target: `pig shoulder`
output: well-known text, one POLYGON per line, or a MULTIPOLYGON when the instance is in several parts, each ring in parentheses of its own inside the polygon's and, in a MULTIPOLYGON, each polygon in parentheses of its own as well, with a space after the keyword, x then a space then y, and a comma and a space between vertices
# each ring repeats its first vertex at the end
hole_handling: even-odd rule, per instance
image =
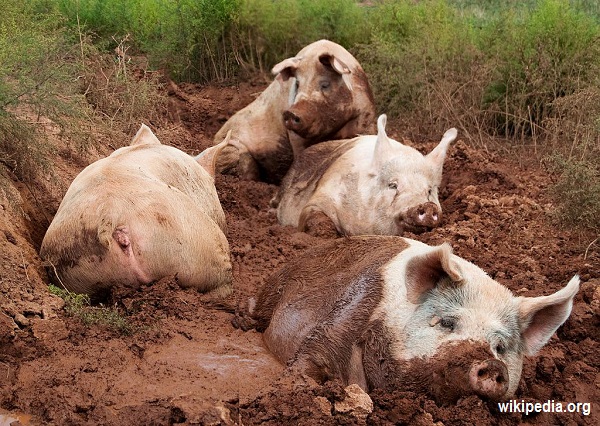
POLYGON ((278 183, 290 167, 293 157, 292 150, 284 123, 281 116, 287 105, 289 89, 292 83, 291 79, 284 81, 277 79, 272 82, 255 100, 229 118, 214 137, 214 143, 219 144, 230 131, 232 139, 236 141, 235 146, 226 147, 219 155, 217 168, 220 173, 228 173, 233 171, 244 179, 253 180, 261 180, 278 183))

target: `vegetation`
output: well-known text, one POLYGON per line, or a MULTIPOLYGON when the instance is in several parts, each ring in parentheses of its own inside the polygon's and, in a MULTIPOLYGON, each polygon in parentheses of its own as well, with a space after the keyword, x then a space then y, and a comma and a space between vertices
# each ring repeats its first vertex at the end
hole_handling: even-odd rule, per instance
POLYGON ((552 172, 558 176, 557 182, 551 189, 552 194, 560 201, 555 216, 559 223, 569 226, 581 228, 591 228, 598 232, 600 232, 600 183, 600 171, 599 162, 595 162, 572 159, 568 159, 558 153, 549 158, 548 164, 552 172))
MULTIPOLYGON (((142 118, 159 123, 166 102, 159 89, 159 75, 166 74, 177 81, 213 82, 226 81, 267 72, 277 61, 292 55, 313 40, 326 37, 347 47, 361 62, 370 78, 379 110, 411 124, 415 132, 440 133, 450 126, 458 126, 468 141, 484 147, 492 137, 525 144, 532 143, 574 167, 597 171, 587 175, 592 187, 597 186, 600 151, 600 8, 596 0, 421 0, 383 0, 368 2, 349 0, 282 0, 275 2, 268 0, 27 0, 23 2, 0 0, 4 12, 0 19, 0 162, 20 179, 33 179, 36 170, 47 168, 48 148, 40 139, 39 121, 30 117, 46 117, 63 132, 74 131, 93 121, 112 130, 131 133, 142 118)), ((560 192, 569 191, 568 174, 560 174, 566 178, 553 189, 561 202, 569 199, 560 192)), ((570 221, 581 226, 598 226, 594 215, 578 215, 584 219, 570 221)), ((593 193, 587 205, 594 212, 600 201, 593 193)))
POLYGON ((126 316, 119 311, 116 307, 110 308, 102 305, 96 306, 91 306, 90 296, 83 294, 78 294, 62 288, 53 285, 49 285, 49 292, 62 298, 65 302, 64 309, 67 315, 78 318, 86 325, 97 325, 105 327, 115 332, 126 335, 134 333, 135 328, 128 320, 126 316))

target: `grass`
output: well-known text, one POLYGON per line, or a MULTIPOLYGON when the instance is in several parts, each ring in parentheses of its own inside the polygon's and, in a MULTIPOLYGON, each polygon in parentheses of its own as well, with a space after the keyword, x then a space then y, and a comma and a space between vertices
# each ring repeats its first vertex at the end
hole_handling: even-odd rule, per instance
POLYGON ((49 285, 49 292, 63 299, 65 302, 64 310, 68 316, 79 318, 87 326, 94 325, 101 326, 123 335, 130 335, 136 332, 136 328, 131 323, 126 316, 119 311, 116 307, 92 306, 89 295, 83 294, 78 294, 62 288, 53 285, 49 285))

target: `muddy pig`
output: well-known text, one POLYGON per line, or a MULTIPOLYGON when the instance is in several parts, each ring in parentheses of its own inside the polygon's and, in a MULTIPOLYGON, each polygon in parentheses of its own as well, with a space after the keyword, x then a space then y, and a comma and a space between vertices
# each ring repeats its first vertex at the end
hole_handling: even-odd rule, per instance
POLYGON ((232 131, 232 141, 238 141, 225 149, 219 156, 218 171, 235 170, 242 178, 279 183, 292 163, 293 158, 309 145, 328 140, 350 138, 362 133, 371 133, 374 129, 375 110, 372 92, 365 73, 356 59, 343 47, 328 40, 319 40, 303 48, 296 56, 285 59, 271 68, 276 77, 257 99, 231 117, 215 135, 215 143, 222 141, 228 131, 232 131))
MULTIPOLYGON (((196 161, 193 157, 171 146, 162 145, 149 128, 143 124, 129 146, 118 149, 109 156, 88 166, 75 178, 65 195, 43 239, 40 254, 50 265, 49 271, 58 284, 74 292, 100 295, 114 285, 134 287, 176 274, 180 286, 196 288, 201 291, 211 291, 220 296, 231 292, 231 267, 224 214, 214 184, 214 156, 219 150, 213 150, 196 161)), ((218 148, 228 145, 226 139, 218 148)))
POLYGON ((514 394, 520 379, 524 355, 535 355, 570 314, 574 297, 579 288, 579 277, 573 277, 565 287, 551 295, 538 297, 516 297, 475 265, 453 254, 449 245, 431 246, 398 236, 359 236, 332 240, 309 250, 277 271, 265 282, 251 314, 257 329, 264 332, 264 343, 279 360, 321 381, 338 378, 345 384, 357 383, 366 391, 389 387, 425 392, 442 402, 455 401, 458 397, 474 394, 493 400, 501 400, 514 394))
POLYGON ((271 205, 276 208, 279 222, 284 225, 298 226, 299 230, 315 234, 330 229, 332 234, 351 235, 401 235, 404 231, 418 232, 438 226, 441 221, 441 208, 438 198, 438 190, 442 177, 443 164, 449 144, 456 139, 457 131, 453 128, 447 131, 438 145, 426 157, 415 149, 388 138, 385 129, 387 116, 381 115, 377 122, 377 135, 359 137, 349 140, 325 142, 306 149, 291 167, 271 205))

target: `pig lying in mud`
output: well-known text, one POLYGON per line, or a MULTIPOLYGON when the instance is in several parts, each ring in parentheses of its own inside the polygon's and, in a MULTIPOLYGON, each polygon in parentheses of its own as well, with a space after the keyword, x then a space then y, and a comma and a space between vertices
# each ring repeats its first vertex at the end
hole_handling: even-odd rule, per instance
MULTIPOLYGON (((88 166, 73 181, 43 239, 40 254, 50 265, 49 270, 59 284, 74 292, 96 295, 115 285, 134 287, 176 274, 180 285, 225 296, 231 292, 231 267, 224 215, 213 182, 215 150, 197 160, 174 147, 162 145, 149 128, 143 124, 129 146, 118 149, 109 156, 88 166)), ((228 144, 224 140, 220 148, 228 144)))
POLYGON ((294 163, 283 181, 278 194, 270 203, 276 208, 279 222, 284 225, 297 226, 299 230, 314 234, 320 233, 348 235, 401 235, 404 231, 418 232, 439 226, 441 219, 441 208, 438 198, 438 189, 441 182, 443 166, 449 144, 456 139, 457 131, 453 128, 447 131, 438 145, 426 157, 415 149, 388 138, 385 129, 387 116, 381 115, 377 122, 377 135, 359 137, 349 140, 325 142, 306 149, 294 163))
POLYGON ((266 282, 251 313, 258 331, 264 331, 264 341, 271 352, 281 361, 320 381, 339 379, 345 384, 357 383, 367 392, 376 388, 408 390, 427 393, 443 403, 450 403, 473 393, 492 400, 501 400, 514 394, 520 379, 524 355, 534 355, 569 316, 575 295, 579 288, 579 278, 575 275, 563 289, 549 296, 533 297, 516 297, 475 265, 453 254, 448 243, 432 247, 416 241, 394 236, 363 236, 333 240, 309 250, 274 273, 266 282))
POLYGON ((232 130, 232 141, 238 141, 223 150, 218 160, 218 171, 236 169, 241 178, 252 180, 263 180, 278 184, 287 171, 293 160, 305 147, 326 140, 350 138, 363 133, 372 133, 375 114, 373 96, 366 75, 357 60, 342 46, 327 40, 320 40, 305 47, 294 57, 285 59, 271 69, 276 78, 257 99, 231 117, 216 134, 214 142, 219 143, 232 130))

